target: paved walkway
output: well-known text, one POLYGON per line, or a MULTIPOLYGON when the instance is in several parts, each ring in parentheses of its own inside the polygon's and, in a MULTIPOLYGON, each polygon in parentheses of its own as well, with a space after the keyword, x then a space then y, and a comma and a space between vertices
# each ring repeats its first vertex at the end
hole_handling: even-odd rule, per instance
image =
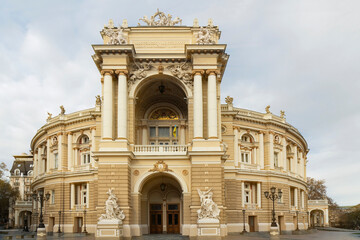
MULTIPOLYGON (((338 229, 327 229, 328 231, 318 231, 311 233, 302 232, 302 235, 281 235, 275 238, 270 238, 269 233, 248 233, 244 235, 229 235, 221 240, 252 240, 277 239, 296 240, 300 239, 323 240, 360 240, 360 231, 350 231, 348 230, 342 231, 338 229)), ((189 240, 190 238, 185 236, 173 234, 152 234, 150 235, 145 235, 138 237, 133 237, 132 240, 189 240)), ((47 239, 56 239, 79 240, 94 240, 95 238, 93 234, 86 235, 80 234, 63 234, 60 236, 48 236, 47 239)), ((26 233, 19 230, 1 230, 0 239, 4 239, 4 236, 12 236, 12 239, 17 239, 17 235, 18 236, 24 235, 24 239, 37 239, 32 237, 33 233, 26 233), (3 233, 6 232, 6 234, 3 233)))

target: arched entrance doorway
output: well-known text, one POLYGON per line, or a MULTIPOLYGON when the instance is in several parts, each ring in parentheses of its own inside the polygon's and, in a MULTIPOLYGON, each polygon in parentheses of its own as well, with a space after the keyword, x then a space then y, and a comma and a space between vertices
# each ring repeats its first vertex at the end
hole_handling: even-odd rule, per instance
POLYGON ((177 234, 181 233, 181 227, 183 223, 183 191, 181 185, 174 176, 168 173, 154 173, 147 177, 139 190, 141 194, 140 202, 141 201, 141 215, 142 234, 160 234, 164 233, 171 234, 177 234))
POLYGON ((323 210, 317 209, 316 210, 312 210, 310 213, 310 221, 311 227, 323 227, 324 225, 324 214, 323 210))
POLYGON ((31 218, 32 212, 30 211, 24 210, 26 211, 21 211, 19 215, 19 219, 18 226, 26 231, 28 231, 30 226, 31 226, 31 218))

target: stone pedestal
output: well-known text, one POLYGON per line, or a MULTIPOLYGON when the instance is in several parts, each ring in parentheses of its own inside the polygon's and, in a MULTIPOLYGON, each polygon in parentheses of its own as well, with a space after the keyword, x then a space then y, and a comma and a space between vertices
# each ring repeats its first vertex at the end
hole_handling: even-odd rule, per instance
POLYGON ((101 239, 114 240, 122 239, 123 233, 123 228, 122 221, 117 219, 111 219, 107 220, 100 220, 97 225, 96 236, 97 239, 101 239))
POLYGON ((221 237, 220 224, 218 219, 204 218, 206 219, 202 219, 198 220, 198 238, 201 239, 206 239, 211 237, 211 239, 221 239, 221 237))
POLYGON ((46 228, 38 228, 37 231, 37 238, 35 239, 40 239, 42 240, 47 239, 46 236, 46 228))
POLYGON ((278 227, 270 227, 270 235, 273 236, 279 235, 279 231, 278 227))

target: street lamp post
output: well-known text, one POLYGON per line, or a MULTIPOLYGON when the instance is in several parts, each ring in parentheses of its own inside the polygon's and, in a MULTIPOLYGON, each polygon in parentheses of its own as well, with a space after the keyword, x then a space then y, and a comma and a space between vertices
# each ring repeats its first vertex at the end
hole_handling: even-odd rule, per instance
POLYGON ((298 217, 299 211, 296 211, 296 212, 297 226, 296 231, 299 231, 298 224, 298 217))
POLYGON ((83 233, 87 234, 86 225, 86 205, 84 205, 84 228, 83 233))
POLYGON ((246 210, 244 209, 242 210, 243 216, 243 229, 242 234, 246 233, 245 220, 245 214, 246 210))
POLYGON ((56 233, 61 233, 60 225, 61 223, 61 211, 58 212, 59 216, 59 218, 58 222, 59 220, 58 225, 59 225, 58 228, 58 232, 56 233))
POLYGON ((44 197, 44 191, 45 190, 41 189, 37 192, 40 194, 33 193, 33 195, 32 196, 34 201, 36 201, 40 202, 40 216, 38 228, 45 228, 45 226, 43 222, 43 213, 42 213, 44 201, 48 201, 50 197, 50 193, 46 193, 44 197))
POLYGON ((281 199, 282 195, 281 189, 278 189, 278 193, 276 193, 276 189, 275 187, 271 187, 270 189, 270 193, 267 191, 264 192, 266 198, 272 200, 273 202, 272 216, 272 220, 271 227, 277 227, 275 215, 275 200, 280 199, 281 199))

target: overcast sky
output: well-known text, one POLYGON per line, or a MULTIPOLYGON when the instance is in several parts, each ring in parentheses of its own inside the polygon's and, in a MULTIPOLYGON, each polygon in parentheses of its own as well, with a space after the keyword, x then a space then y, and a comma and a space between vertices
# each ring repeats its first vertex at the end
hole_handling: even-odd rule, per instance
POLYGON ((308 142, 309 148, 307 174, 312 177, 326 180, 329 195, 340 205, 351 205, 360 203, 359 179, 360 169, 360 103, 359 98, 360 82, 358 78, 360 74, 360 0, 295 0, 173 1, 124 1, 120 0, 58 1, 29 1, 1 0, 0 6, 0 160, 11 166, 14 155, 29 151, 31 140, 39 127, 46 123, 47 111, 57 115, 60 111, 59 106, 64 105, 67 113, 95 106, 95 95, 100 94, 100 75, 91 58, 93 51, 91 45, 101 43, 100 31, 111 17, 117 25, 127 18, 130 26, 136 26, 140 17, 153 15, 157 9, 182 18, 184 25, 192 25, 194 18, 198 18, 200 25, 206 25, 208 18, 212 18, 222 32, 220 43, 226 43, 230 58, 222 85, 222 101, 227 95, 234 96, 234 106, 264 112, 265 105, 271 105, 271 111, 276 114, 285 109, 287 121, 299 129, 308 142))

